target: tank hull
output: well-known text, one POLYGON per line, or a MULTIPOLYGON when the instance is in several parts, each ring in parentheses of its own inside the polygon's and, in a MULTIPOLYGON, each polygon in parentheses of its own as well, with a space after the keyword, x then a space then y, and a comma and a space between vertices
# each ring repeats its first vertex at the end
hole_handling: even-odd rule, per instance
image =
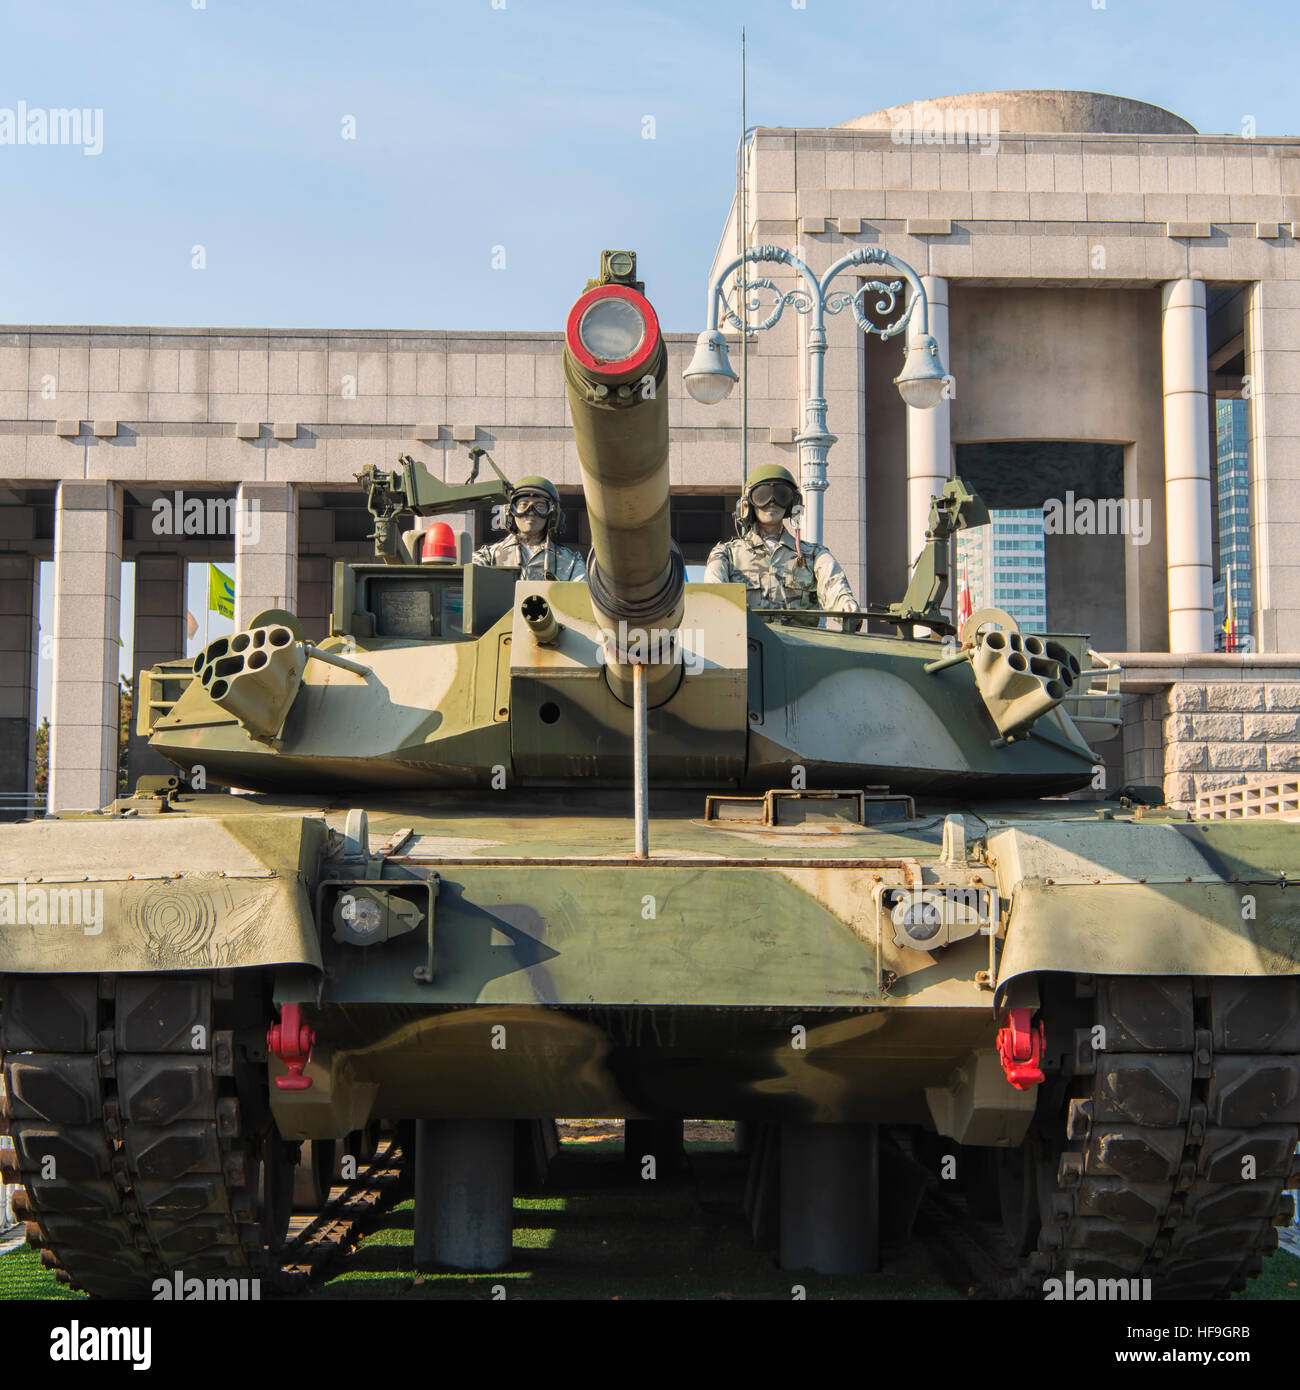
MULTIPOLYGON (((951 1095, 973 1096, 997 1070, 996 1034, 1009 1006, 1036 1002, 1045 975, 1108 974, 1169 978, 1300 978, 1300 901, 1284 887, 1288 857, 1300 859, 1290 827, 1132 818, 1069 801, 984 805, 967 816, 921 802, 914 818, 891 823, 770 826, 708 821, 701 792, 656 792, 649 860, 632 855, 624 791, 529 792, 527 814, 492 793, 428 793, 369 806, 364 863, 348 856, 346 811, 255 797, 179 795, 157 816, 76 817, 0 829, 0 848, 33 867, 26 880, 0 886, 0 975, 60 969, 99 974, 260 971, 273 983, 275 1003, 298 1003, 316 1036, 308 1090, 271 1092, 284 1135, 325 1139, 374 1118, 712 1113, 754 1118, 948 1125, 951 1095), (360 944, 337 930, 338 897, 359 882, 418 908, 415 928, 360 944), (899 905, 919 895, 959 903, 965 935, 927 951, 898 928, 899 905), (85 922, 55 920, 54 898, 81 900, 85 922), (968 848, 947 842, 954 818, 973 836, 968 848)), ((1027 1125, 1033 1094, 1000 1084, 981 1094, 962 1139, 1014 1143, 1027 1125)))
MULTIPOLYGON (((832 818, 781 825, 719 819, 702 792, 655 790, 648 860, 632 854, 626 790, 502 792, 394 796, 366 807, 175 792, 87 815, 0 828, 0 850, 27 873, 0 886, 0 1023, 12 1133, 33 1236, 76 1284, 109 1297, 141 1294, 176 1270, 281 1278, 274 1232, 298 1142, 340 1140, 380 1121, 439 1138, 415 1179, 437 1186, 493 1157, 521 1123, 565 1115, 666 1122, 690 1113, 747 1120, 764 1136, 755 1182, 768 1193, 773 1135, 807 1138, 837 1173, 850 1147, 879 1132, 950 1144, 964 1175, 992 1163, 1011 1205, 1003 1217, 1027 1253, 1014 1288, 1040 1296, 1044 1278, 1157 1275, 1158 1296, 1205 1297, 1243 1285, 1286 1210, 1300 1120, 1300 902, 1286 884, 1300 873, 1295 829, 1279 823, 1200 823, 1065 800, 968 806, 920 802, 909 817, 862 825, 832 818), (938 901, 945 945, 910 940, 905 908, 938 901), (384 925, 367 937, 343 905, 370 896, 384 925), (1028 1080, 1007 1030, 1027 1019, 1028 1080), (106 1173, 125 1154, 132 1209, 106 1173), (73 1166, 46 1183, 42 1166, 49 1151, 73 1166), (103 1073, 103 1038, 116 1038, 112 1073, 103 1073), (140 1221, 160 1254, 139 1254, 140 1221), (293 1052, 299 1022, 311 1047, 293 1052)), ((508 1219, 486 1198, 482 1221, 508 1231, 508 1219)), ((826 1232, 793 1225, 786 1250, 826 1232)))

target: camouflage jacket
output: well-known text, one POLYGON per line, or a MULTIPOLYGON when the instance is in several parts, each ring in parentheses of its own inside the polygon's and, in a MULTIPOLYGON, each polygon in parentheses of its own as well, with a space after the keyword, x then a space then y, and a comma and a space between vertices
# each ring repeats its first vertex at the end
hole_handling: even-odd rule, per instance
POLYGON ((858 609, 854 594, 838 562, 826 547, 807 541, 797 541, 787 530, 771 554, 755 527, 738 538, 715 546, 708 559, 705 577, 707 582, 745 583, 747 590, 747 604, 750 609, 793 608, 858 609))
POLYGON ((475 551, 472 558, 474 564, 492 567, 519 567, 522 579, 586 580, 585 561, 580 553, 551 540, 534 550, 528 558, 517 535, 511 534, 499 542, 483 546, 475 551))

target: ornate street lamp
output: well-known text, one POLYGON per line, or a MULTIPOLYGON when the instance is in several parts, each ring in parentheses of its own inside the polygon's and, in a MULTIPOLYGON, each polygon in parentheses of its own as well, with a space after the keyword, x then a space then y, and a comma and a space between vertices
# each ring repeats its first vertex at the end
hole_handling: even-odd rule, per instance
POLYGON ((929 333, 927 296, 913 268, 881 247, 858 248, 833 263, 820 279, 791 251, 771 245, 751 247, 725 267, 709 286, 706 324, 683 378, 692 397, 704 404, 716 404, 728 397, 738 377, 730 365, 721 326, 724 321, 743 333, 747 325, 727 302, 724 284, 746 262, 769 262, 794 267, 805 285, 784 292, 768 277, 749 280, 746 312, 762 313, 761 290, 773 292, 775 301, 763 321, 748 325, 754 332, 774 327, 786 306, 813 317, 808 335, 809 385, 804 427, 796 440, 800 450, 800 475, 806 510, 804 533, 815 542, 822 540, 823 494, 827 487, 827 454, 836 437, 827 431, 824 390, 825 316, 849 308, 862 332, 885 340, 909 329, 904 366, 895 382, 906 405, 925 410, 940 404, 948 377, 935 340, 929 333), (897 271, 904 280, 863 282, 855 291, 830 291, 831 282, 843 271, 861 265, 882 265, 897 271), (872 312, 886 318, 894 313, 905 280, 910 289, 899 317, 881 326, 866 314, 863 302, 868 293, 880 295, 872 312))

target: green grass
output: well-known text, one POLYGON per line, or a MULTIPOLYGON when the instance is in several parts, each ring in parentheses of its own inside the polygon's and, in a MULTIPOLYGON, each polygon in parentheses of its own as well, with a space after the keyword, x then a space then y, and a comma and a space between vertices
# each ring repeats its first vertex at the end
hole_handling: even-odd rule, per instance
POLYGON ((41 1266, 39 1252, 23 1245, 0 1257, 0 1299, 15 1300, 42 1300, 61 1299, 84 1300, 87 1295, 71 1292, 66 1286, 59 1284, 52 1273, 41 1266))
POLYGON ((514 1260, 508 1272, 471 1275, 446 1271, 413 1270, 413 1203, 403 1203, 352 1256, 345 1271, 312 1293, 311 1298, 492 1299, 494 1285, 504 1285, 507 1300, 792 1299, 795 1285, 803 1285, 807 1298, 929 1299, 961 1297, 935 1274, 924 1254, 896 1256, 885 1273, 854 1277, 795 1275, 777 1269, 770 1255, 756 1252, 740 1204, 744 1161, 719 1144, 689 1144, 694 1171, 681 1177, 647 1183, 622 1167, 620 1140, 565 1144, 552 1172, 552 1183, 564 1194, 515 1198, 514 1260))
POLYGON ((1264 1268, 1260 1275, 1249 1283, 1246 1290, 1233 1296, 1235 1301, 1268 1300, 1300 1300, 1300 1259, 1286 1251, 1280 1249, 1264 1261, 1264 1268))
MULTIPOLYGON (((507 1272, 474 1275, 413 1269, 413 1202, 397 1205, 347 1260, 341 1272, 306 1296, 311 1299, 461 1300, 494 1298, 493 1286, 503 1286, 507 1300, 635 1300, 646 1299, 791 1300, 794 1285, 804 1285, 807 1299, 962 1300, 967 1295, 943 1280, 920 1244, 904 1252, 885 1250, 886 1269, 877 1275, 836 1277, 786 1273, 776 1268, 771 1255, 755 1250, 740 1206, 745 1162, 722 1144, 689 1144, 691 1172, 646 1183, 622 1165, 620 1140, 563 1144, 547 1193, 517 1196, 514 1203, 514 1261, 507 1272)), ((75 1298, 40 1266, 38 1254, 24 1248, 0 1258, 0 1299, 75 1298)), ((1266 1261, 1264 1273, 1236 1298, 1250 1300, 1300 1300, 1300 1260, 1281 1250, 1266 1261)))

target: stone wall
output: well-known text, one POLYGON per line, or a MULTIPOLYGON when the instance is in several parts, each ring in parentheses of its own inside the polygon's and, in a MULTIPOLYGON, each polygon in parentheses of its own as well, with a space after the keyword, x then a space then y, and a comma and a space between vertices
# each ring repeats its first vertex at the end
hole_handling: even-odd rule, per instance
POLYGON ((1170 805, 1191 806, 1199 793, 1272 779, 1281 774, 1300 771, 1300 681, 1177 681, 1165 691, 1132 696, 1125 704, 1125 773, 1128 781, 1151 783, 1163 778, 1165 797, 1170 805))
POLYGON ((1121 710, 1124 723, 1122 731, 1124 756, 1123 783, 1152 786, 1162 785, 1165 775, 1164 721, 1167 711, 1167 692, 1154 694, 1127 694, 1123 696, 1121 710))

